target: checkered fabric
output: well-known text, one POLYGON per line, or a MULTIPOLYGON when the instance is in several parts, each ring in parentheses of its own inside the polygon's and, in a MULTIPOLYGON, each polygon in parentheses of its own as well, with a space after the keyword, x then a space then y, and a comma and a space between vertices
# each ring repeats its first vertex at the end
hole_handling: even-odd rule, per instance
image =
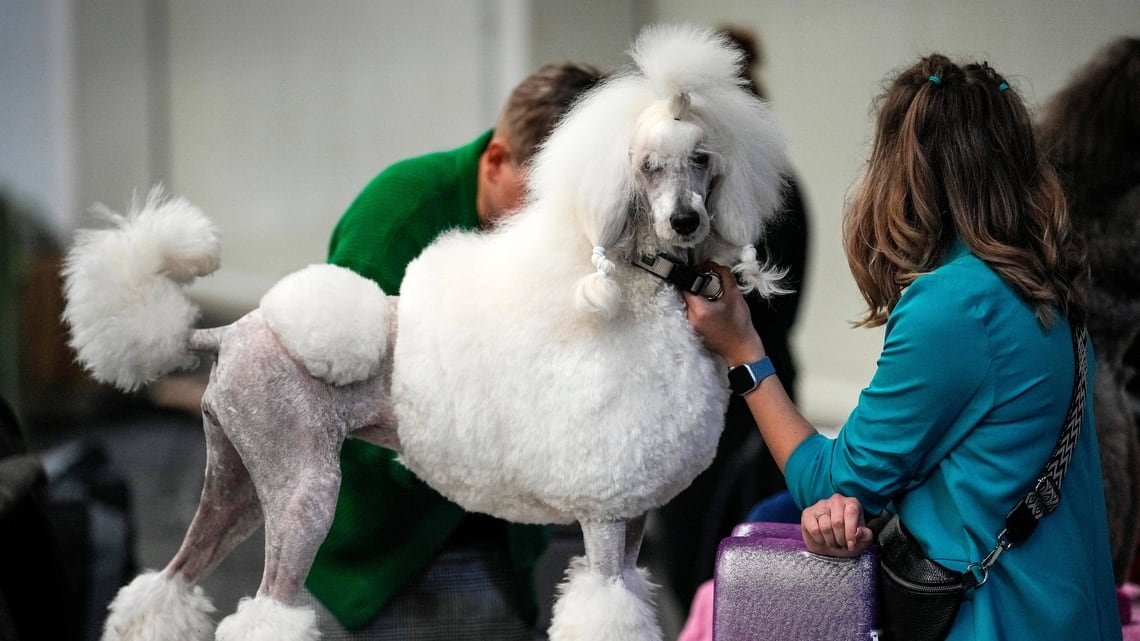
POLYGON ((323 641, 538 641, 546 638, 524 621, 518 612, 519 596, 526 587, 511 570, 506 551, 487 547, 465 547, 444 550, 435 562, 397 594, 370 624, 359 630, 347 630, 305 590, 300 601, 316 610, 323 641))

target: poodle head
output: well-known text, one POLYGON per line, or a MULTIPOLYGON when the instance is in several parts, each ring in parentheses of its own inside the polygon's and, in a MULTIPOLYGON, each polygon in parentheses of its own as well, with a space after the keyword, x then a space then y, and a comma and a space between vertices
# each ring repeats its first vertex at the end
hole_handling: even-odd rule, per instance
POLYGON ((708 201, 711 189, 718 175, 715 169, 714 152, 708 148, 703 128, 688 118, 690 98, 682 92, 673 99, 657 102, 641 114, 635 127, 629 158, 636 188, 636 209, 633 216, 641 216, 645 227, 638 242, 640 251, 655 253, 659 251, 676 255, 678 250, 698 247, 707 239, 712 229, 708 201))
POLYGON ((613 318, 621 307, 622 295, 617 266, 642 254, 662 254, 696 267, 709 260, 732 266, 744 290, 768 295, 779 292, 779 272, 757 263, 754 245, 762 239, 764 223, 779 211, 785 171, 784 139, 767 105, 746 89, 741 80, 741 53, 709 28, 682 26, 650 27, 639 37, 630 54, 637 66, 593 88, 575 104, 538 152, 531 174, 531 199, 536 202, 546 201, 573 210, 573 219, 592 248, 593 271, 577 282, 576 301, 580 309, 613 318))

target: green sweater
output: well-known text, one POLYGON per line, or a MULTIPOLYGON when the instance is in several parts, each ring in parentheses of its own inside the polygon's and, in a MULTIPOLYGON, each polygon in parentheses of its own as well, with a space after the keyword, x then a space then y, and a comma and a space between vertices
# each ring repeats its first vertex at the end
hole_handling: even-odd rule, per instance
MULTIPOLYGON (((351 438, 343 446, 341 456, 342 483, 334 520, 327 538, 319 550, 305 585, 337 618, 343 626, 351 630, 365 626, 410 579, 428 565, 466 515, 465 511, 430 488, 394 459, 397 453, 351 438)), ((474 141, 460 148, 401 161, 384 170, 362 191, 337 224, 331 239, 328 262, 350 269, 377 282, 386 293, 396 295, 408 264, 441 233, 451 228, 478 229, 475 205, 478 161, 492 134, 487 132, 474 141)), ((546 527, 513 525, 505 527, 513 568, 528 576, 549 540, 546 527)), ((532 588, 527 615, 533 618, 538 608, 532 588)))

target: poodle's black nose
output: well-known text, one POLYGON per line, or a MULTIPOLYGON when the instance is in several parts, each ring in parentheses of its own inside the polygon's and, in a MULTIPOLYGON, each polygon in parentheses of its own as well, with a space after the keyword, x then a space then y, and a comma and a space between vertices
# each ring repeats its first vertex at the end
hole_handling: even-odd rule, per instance
POLYGON ((685 209, 673 214, 670 218, 670 223, 673 229, 680 235, 688 235, 695 231, 700 225, 700 218, 696 211, 689 209, 685 209))

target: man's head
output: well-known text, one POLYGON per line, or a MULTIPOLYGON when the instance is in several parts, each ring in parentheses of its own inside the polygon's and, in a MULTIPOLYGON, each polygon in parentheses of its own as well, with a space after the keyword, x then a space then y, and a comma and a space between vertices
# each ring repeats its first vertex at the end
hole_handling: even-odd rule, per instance
POLYGON ((598 83, 603 77, 602 73, 592 67, 573 63, 545 65, 518 84, 509 97, 498 119, 491 139, 480 158, 476 205, 481 226, 487 228, 505 214, 514 210, 521 204, 525 188, 527 166, 534 153, 578 96, 598 83))

